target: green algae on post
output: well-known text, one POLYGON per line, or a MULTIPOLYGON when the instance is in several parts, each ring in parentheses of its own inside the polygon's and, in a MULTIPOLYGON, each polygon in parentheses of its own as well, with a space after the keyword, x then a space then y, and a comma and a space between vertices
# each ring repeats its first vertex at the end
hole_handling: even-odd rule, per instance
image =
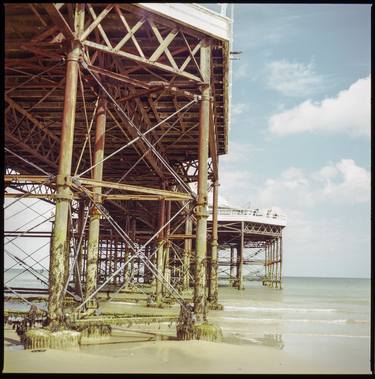
POLYGON ((208 309, 211 310, 224 310, 224 306, 223 305, 218 303, 215 303, 211 302, 213 303, 208 303, 208 309))
POLYGON ((99 322, 89 322, 89 323, 81 325, 76 326, 76 329, 80 332, 81 332, 82 337, 94 338, 98 338, 107 337, 111 336, 112 329, 111 325, 103 323, 104 322, 97 323, 99 322))
POLYGON ((52 332, 47 329, 32 329, 26 332, 23 338, 24 349, 49 349, 72 350, 78 350, 81 338, 81 333, 71 330, 64 330, 56 332, 52 332))
POLYGON ((214 341, 221 342, 223 337, 221 328, 214 324, 207 322, 201 322, 203 323, 198 323, 193 325, 192 333, 193 339, 209 341, 214 341))

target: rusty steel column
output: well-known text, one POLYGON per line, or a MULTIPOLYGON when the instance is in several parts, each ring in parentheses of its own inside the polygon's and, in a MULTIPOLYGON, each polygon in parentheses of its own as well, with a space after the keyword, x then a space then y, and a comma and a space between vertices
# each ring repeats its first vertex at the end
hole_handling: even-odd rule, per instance
POLYGON ((269 271, 269 275, 268 286, 271 287, 272 285, 272 260, 273 244, 273 240, 271 240, 270 243, 269 258, 268 263, 269 271))
POLYGON ((271 258, 272 262, 271 267, 271 285, 272 289, 274 287, 275 271, 275 240, 273 240, 272 243, 272 247, 271 258))
POLYGON ((234 260, 235 252, 235 248, 234 246, 230 246, 230 285, 233 285, 235 276, 235 269, 234 260))
MULTIPOLYGON (((185 238, 184 243, 183 269, 183 290, 188 290, 190 285, 190 276, 189 278, 190 270, 190 260, 191 254, 192 240, 189 238, 185 238)), ((186 216, 185 227, 185 235, 191 235, 192 233, 192 221, 189 215, 186 216)))
POLYGON ((244 289, 243 280, 243 267, 244 247, 244 223, 242 220, 241 225, 240 244, 238 245, 237 252, 237 265, 238 263, 237 270, 237 286, 238 290, 242 290, 244 289))
MULTIPOLYGON (((82 288, 81 284, 82 276, 82 268, 83 254, 84 238, 82 237, 81 245, 77 253, 76 268, 75 266, 74 273, 75 292, 77 295, 81 295, 82 288)), ((79 201, 78 217, 77 240, 77 247, 82 235, 84 233, 83 229, 84 219, 84 215, 85 205, 83 200, 79 201)))
POLYGON ((271 239, 269 246, 269 262, 268 260, 269 273, 268 278, 269 276, 268 282, 268 286, 271 287, 272 281, 272 247, 273 242, 271 239))
POLYGON ((209 286, 208 301, 213 304, 217 304, 218 300, 218 191, 219 183, 216 179, 213 189, 212 220, 212 226, 211 249, 211 265, 209 282, 209 286))
POLYGON ((278 288, 282 289, 282 246, 283 248, 282 240, 282 236, 279 237, 280 247, 280 258, 279 256, 280 262, 279 270, 280 280, 280 287, 278 288))
POLYGON ((279 274, 278 270, 279 266, 279 238, 276 238, 275 243, 276 250, 275 253, 275 262, 276 260, 275 267, 275 288, 278 288, 279 278, 279 274))
MULTIPOLYGON (((157 281, 155 275, 154 276, 151 272, 150 274, 151 286, 151 291, 154 295, 156 292, 156 283, 157 281)), ((151 263, 154 265, 152 266, 156 266, 157 263, 156 258, 157 260, 156 254, 153 254, 152 258, 151 259, 151 263)), ((151 255, 156 249, 156 245, 157 244, 153 243, 150 245, 151 249, 151 255)))
POLYGON ((268 251, 267 268, 267 286, 269 286, 270 280, 270 274, 271 276, 270 267, 271 251, 271 241, 269 241, 268 246, 268 251))
POLYGON ((208 216, 207 201, 208 167, 208 150, 209 128, 210 102, 211 52, 211 47, 206 40, 203 40, 200 52, 200 67, 203 78, 206 84, 202 89, 202 97, 200 105, 199 142, 198 167, 198 197, 196 209, 197 222, 196 243, 195 270, 194 297, 194 309, 197 321, 203 321, 206 317, 206 273, 207 245, 207 220, 208 216))
MULTIPOLYGON (((86 298, 90 296, 96 289, 97 283, 97 264, 99 252, 100 215, 100 212, 94 207, 91 208, 90 219, 88 240, 87 259, 86 284, 86 298)), ((95 143, 94 160, 93 177, 94 180, 101 181, 103 176, 103 162, 105 141, 106 115, 106 99, 101 95, 99 99, 98 109, 96 115, 96 132, 95 143)), ((101 195, 102 191, 101 187, 95 187, 93 189, 96 202, 102 203, 101 195)), ((97 302, 94 297, 87 304, 87 308, 97 308, 97 302)))
MULTIPOLYGON (((165 229, 165 241, 164 248, 163 269, 163 273, 166 279, 170 283, 171 279, 170 260, 170 249, 171 243, 169 240, 170 228, 170 224, 168 224, 168 225, 165 229)), ((171 214, 171 201, 166 202, 166 212, 165 223, 169 221, 171 214)), ((167 290, 163 284, 163 293, 166 294, 167 290)))
MULTIPOLYGON (((136 241, 136 218, 135 216, 131 218, 131 226, 130 224, 131 229, 130 236, 133 242, 133 245, 136 241)), ((135 264, 136 258, 133 258, 130 263, 130 278, 132 277, 134 280, 135 278, 135 264)))
MULTIPOLYGON (((118 242, 118 238, 116 235, 115 244, 114 256, 113 267, 113 271, 115 272, 117 270, 118 266, 118 248, 119 240, 118 242)), ((118 283, 118 275, 116 275, 113 280, 115 287, 118 283)))
MULTIPOLYGON (((124 264, 125 262, 124 271, 124 280, 123 285, 124 283, 125 289, 128 285, 129 279, 129 263, 126 263, 128 261, 129 257, 129 244, 126 242, 125 241, 124 248, 124 264)), ((130 219, 130 215, 126 215, 125 224, 125 229, 127 234, 130 235, 130 223, 131 223, 130 219)))
POLYGON ((268 259, 269 275, 268 286, 271 287, 272 285, 272 262, 273 242, 271 239, 270 243, 269 260, 268 259))
MULTIPOLYGON (((156 287, 156 302, 159 303, 162 301, 162 281, 158 278, 159 274, 163 274, 163 260, 164 236, 164 229, 158 234, 157 245, 157 264, 156 287)), ((165 200, 160 200, 159 205, 159 230, 165 223, 165 200)))
MULTIPOLYGON (((63 305, 64 273, 65 269, 64 262, 64 258, 68 251, 67 229, 68 227, 68 211, 72 196, 70 188, 67 184, 70 180, 72 162, 74 131, 77 93, 77 86, 79 66, 79 59, 82 52, 79 40, 70 41, 71 45, 67 57, 65 89, 63 117, 60 141, 60 149, 58 173, 56 180, 57 189, 55 197, 56 206, 55 211, 55 221, 53 232, 50 257, 49 280, 48 317, 49 321, 60 321, 63 316, 63 305)), ((76 20, 75 18, 77 34, 79 35, 84 26, 84 7, 77 5, 76 20)))
POLYGON ((266 240, 264 250, 265 248, 264 255, 264 275, 262 283, 264 287, 266 285, 268 268, 267 264, 268 262, 268 243, 266 240))
POLYGON ((71 232, 72 226, 72 222, 70 214, 70 212, 68 212, 67 229, 67 250, 64 257, 64 285, 69 279, 70 261, 71 243, 70 245, 72 233, 71 232))

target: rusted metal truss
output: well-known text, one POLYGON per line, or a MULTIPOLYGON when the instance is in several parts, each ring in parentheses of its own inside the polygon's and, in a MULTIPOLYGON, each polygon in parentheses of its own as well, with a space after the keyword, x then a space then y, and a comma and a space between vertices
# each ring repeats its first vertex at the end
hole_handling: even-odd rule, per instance
MULTIPOLYGON (((76 294, 84 305, 96 291, 84 294, 83 289, 89 285, 90 265, 98 272, 96 285, 122 285, 128 282, 161 283, 162 292, 169 291, 179 298, 174 285, 194 284, 194 267, 199 255, 200 266, 206 262, 203 246, 208 238, 204 233, 197 233, 197 224, 205 231, 206 183, 212 184, 218 180, 218 157, 227 151, 229 46, 227 41, 213 37, 190 26, 141 8, 137 4, 77 3, 7 3, 5 7, 5 172, 5 196, 16 202, 24 197, 44 200, 56 205, 55 210, 54 230, 51 236, 52 280, 51 303, 58 304, 61 297, 75 285, 76 294), (64 273, 64 289, 54 278, 53 272, 64 273), (162 268, 157 261, 157 251, 162 252, 164 259, 162 268), (98 242, 94 252, 94 264, 89 263, 94 241, 98 242), (200 189, 190 189, 191 183, 197 182, 200 175, 200 189), (62 253, 57 246, 67 246, 67 253, 62 253), (103 134, 98 138, 98 130, 101 125, 103 134)), ((23 229, 19 231, 7 231, 6 235, 12 238, 27 236, 47 238, 49 234, 23 229)), ((204 276, 200 275, 200 291, 204 293, 204 276)), ((202 310, 204 301, 198 299, 202 310)))

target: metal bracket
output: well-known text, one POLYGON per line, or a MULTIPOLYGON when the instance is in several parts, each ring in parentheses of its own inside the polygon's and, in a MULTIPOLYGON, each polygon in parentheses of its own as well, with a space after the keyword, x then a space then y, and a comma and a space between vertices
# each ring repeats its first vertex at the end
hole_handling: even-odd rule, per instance
POLYGON ((194 207, 193 211, 196 216, 202 218, 207 218, 209 217, 209 213, 208 209, 206 205, 198 205, 194 207))
POLYGON ((70 191, 70 193, 63 193, 61 194, 57 193, 54 195, 54 199, 57 200, 69 200, 67 201, 73 200, 73 195, 70 191))

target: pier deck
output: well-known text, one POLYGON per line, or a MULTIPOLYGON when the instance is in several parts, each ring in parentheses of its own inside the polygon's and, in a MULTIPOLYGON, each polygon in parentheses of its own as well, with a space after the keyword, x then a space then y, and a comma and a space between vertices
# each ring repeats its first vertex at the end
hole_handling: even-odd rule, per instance
MULTIPOLYGON (((227 207, 219 207, 217 219, 218 229, 218 245, 219 249, 218 258, 218 271, 219 277, 224 277, 228 279, 230 284, 239 289, 243 289, 243 278, 262 281, 263 285, 282 289, 282 232, 287 224, 287 219, 285 215, 278 214, 271 210, 261 211, 258 209, 242 209, 227 207), (244 267, 248 266, 247 275, 244 274, 244 267)), ((209 222, 208 229, 212 231, 212 213, 208 220, 209 222)))

